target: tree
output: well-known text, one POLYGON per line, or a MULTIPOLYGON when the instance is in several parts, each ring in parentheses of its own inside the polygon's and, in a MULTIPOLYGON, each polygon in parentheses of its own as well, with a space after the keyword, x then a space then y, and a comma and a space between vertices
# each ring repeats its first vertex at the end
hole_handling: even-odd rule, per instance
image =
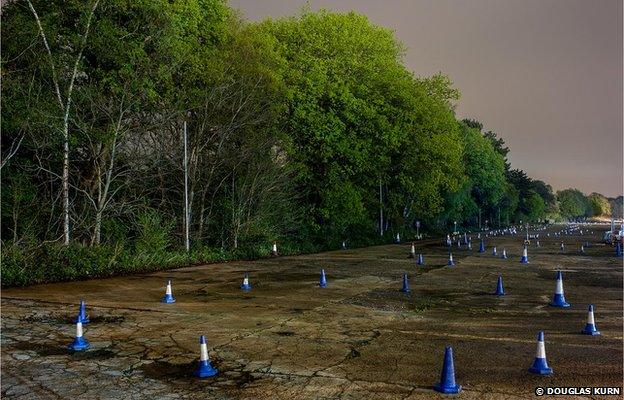
POLYGON ((594 192, 587 197, 592 212, 592 216, 611 216, 611 206, 608 199, 604 196, 598 193, 594 192))
POLYGON ((402 63, 403 46, 396 39, 392 31, 371 24, 366 17, 354 13, 340 14, 320 11, 305 12, 298 17, 266 21, 258 25, 258 29, 272 36, 279 53, 287 63, 283 69, 287 103, 285 128, 292 144, 289 154, 297 167, 296 187, 303 195, 301 205, 307 209, 308 227, 323 237, 342 235, 349 226, 361 224, 363 220, 373 221, 377 219, 379 182, 380 178, 384 195, 384 213, 397 228, 415 215, 416 210, 422 215, 433 215, 441 209, 443 190, 456 190, 460 176, 461 147, 457 142, 457 128, 449 103, 458 93, 450 87, 448 78, 438 75, 429 80, 416 80, 402 63))
POLYGON ((543 218, 546 210, 546 205, 542 197, 537 193, 533 191, 525 200, 525 205, 527 212, 526 217, 530 221, 538 221, 543 218))
POLYGON ((609 200, 611 211, 611 217, 614 218, 623 218, 624 214, 623 210, 624 202, 624 196, 619 196, 616 198, 609 198, 609 200))
POLYGON ((490 141, 483 137, 480 131, 464 123, 460 125, 465 143, 464 159, 465 171, 471 186, 471 195, 474 200, 478 210, 477 216, 479 225, 481 224, 483 214, 489 217, 491 222, 498 209, 499 204, 505 194, 506 186, 504 160, 502 156, 496 152, 490 141))
MULTIPOLYGON (((166 1, 139 3, 122 0, 89 3, 28 0, 8 3, 2 10, 6 19, 2 26, 3 46, 3 71, 6 77, 3 94, 7 94, 6 103, 23 105, 23 109, 10 107, 3 115, 3 128, 9 128, 22 145, 14 158, 20 157, 19 167, 28 169, 48 199, 50 215, 55 213, 56 182, 61 181, 63 243, 69 243, 69 222, 72 217, 74 234, 79 240, 89 235, 93 244, 99 243, 103 215, 112 208, 112 198, 127 181, 116 185, 124 171, 119 159, 130 146, 124 140, 137 132, 137 127, 151 127, 182 111, 180 105, 175 103, 197 81, 183 82, 189 77, 195 77, 210 60, 225 30, 228 10, 220 0, 184 0, 173 7, 166 1), (23 160, 34 159, 34 166, 23 160), (173 105, 169 110, 163 104, 173 105)), ((55 230, 55 224, 47 224, 50 230, 55 230)))
POLYGON ((567 189, 557 192, 557 202, 558 200, 561 215, 566 218, 571 219, 579 218, 587 215, 589 205, 584 194, 577 189, 567 189))

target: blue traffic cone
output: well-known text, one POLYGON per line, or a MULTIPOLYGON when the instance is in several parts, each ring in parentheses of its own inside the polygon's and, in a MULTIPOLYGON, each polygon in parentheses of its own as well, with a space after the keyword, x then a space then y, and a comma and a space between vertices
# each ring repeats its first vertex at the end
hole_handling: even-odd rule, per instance
POLYGON ((419 265, 424 265, 424 258, 421 252, 418 256, 417 263, 419 265))
POLYGON ((494 246, 492 251, 492 255, 495 256, 497 256, 497 248, 498 247, 494 246))
POLYGON ((500 296, 504 296, 505 294, 503 285, 503 281, 502 276, 499 275, 497 282, 497 285, 495 295, 500 296))
POLYGON ((594 308, 592 304, 591 303, 588 307, 588 315, 587 322, 585 327, 582 331, 583 334, 590 335, 600 335, 600 333, 596 328, 594 318, 594 308))
POLYGON ((321 271, 319 283, 319 287, 324 288, 328 287, 327 286, 327 284, 325 272, 323 268, 321 271))
POLYGON ((83 327, 81 322, 76 322, 76 336, 74 340, 68 347, 71 351, 78 351, 87 350, 90 346, 89 342, 83 337, 83 327))
POLYGON ((484 253, 485 251, 484 240, 482 239, 481 238, 478 252, 480 253, 484 253))
POLYGON ((251 290, 252 288, 251 284, 249 282, 249 278, 247 273, 245 273, 242 284, 240 287, 242 290, 247 291, 251 290))
POLYGON ((619 242, 617 242, 616 245, 615 249, 615 253, 616 257, 622 257, 622 248, 619 242))
POLYGON ((524 264, 528 264, 529 262, 528 255, 528 251, 526 247, 524 247, 523 249, 523 253, 520 262, 524 264))
POLYGON ((434 390, 446 394, 455 394, 461 392, 461 385, 458 385, 455 380, 455 376, 452 347, 447 346, 445 350, 444 361, 441 376, 440 382, 434 386, 434 390))
POLYGON ((447 264, 449 266, 454 266, 455 264, 453 260, 453 258, 452 253, 449 253, 449 256, 447 264))
POLYGON ((416 258, 415 245, 413 242, 411 244, 409 257, 412 258, 416 258))
POLYGON ((410 291, 408 277, 407 273, 404 273, 403 276, 403 280, 402 287, 400 291, 404 293, 409 293, 410 291))
POLYGON ((507 256, 506 249, 503 249, 501 257, 501 259, 507 259, 507 256))
POLYGON ((218 374, 218 370, 212 366, 209 359, 208 354, 205 336, 201 334, 200 339, 200 358, 198 367, 194 373, 195 376, 201 378, 211 377, 218 374))
POLYGON ((553 300, 550 304, 551 306, 565 308, 570 307, 570 304, 566 302, 564 294, 562 272, 558 270, 556 281, 556 288, 553 300))
POLYGON ((79 306, 79 310, 78 314, 74 320, 75 324, 79 322, 85 325, 89 322, 89 318, 87 314, 86 313, 86 308, 85 301, 81 300, 79 306))
POLYGON ((172 304, 170 303, 175 303, 176 301, 172 294, 172 289, 171 280, 168 280, 166 287, 166 292, 164 296, 161 301, 163 303, 172 304))
POLYGON ((544 331, 539 331, 537 339, 537 347, 536 356, 533 365, 529 368, 529 372, 534 374, 545 375, 550 375, 553 373, 552 369, 548 366, 546 358, 544 338, 544 331))

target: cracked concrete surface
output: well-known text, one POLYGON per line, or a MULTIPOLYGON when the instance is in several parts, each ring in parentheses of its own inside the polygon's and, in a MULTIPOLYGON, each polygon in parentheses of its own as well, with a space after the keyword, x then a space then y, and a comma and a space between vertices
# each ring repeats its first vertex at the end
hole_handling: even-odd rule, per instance
POLYGON ((622 386, 622 265, 610 248, 598 243, 600 228, 594 236, 563 236, 568 252, 559 254, 560 238, 541 238, 542 248, 529 248, 530 265, 519 264, 522 237, 496 237, 486 239, 487 253, 453 249, 456 267, 445 267, 447 252, 438 239, 417 243, 417 251, 426 255, 424 268, 408 258, 409 243, 310 255, 208 265, 136 276, 8 289, 2 291, 2 397, 13 399, 377 399, 434 399, 446 397, 430 389, 439 378, 445 345, 454 346, 456 376, 463 389, 457 399, 532 399, 535 386, 622 386), (85 299, 91 320, 84 328, 91 350, 71 354, 66 349, 76 331, 72 322, 80 299, 85 299), (534 358, 536 333, 545 330, 547 357, 556 374, 550 377, 532 376, 527 371, 534 358), (192 376, 199 354, 198 335, 206 334, 211 361, 221 372, 216 378, 200 380, 192 376), (564 269, 564 285, 571 308, 563 311, 546 306, 554 290, 556 269, 564 269), (585 324, 587 303, 596 305, 596 323, 603 336, 591 337, 578 334, 585 324), (167 278, 172 278, 176 304, 160 304, 167 278), (492 296, 498 274, 503 275, 507 297, 492 296), (408 271, 412 293, 400 294, 402 272, 408 271), (492 245, 508 249, 508 261, 489 254, 492 245), (253 290, 245 293, 239 289, 244 272, 249 272, 253 290), (320 269, 326 269, 329 285, 325 290, 316 286, 320 269), (574 251, 585 241, 593 241, 585 256, 574 251))

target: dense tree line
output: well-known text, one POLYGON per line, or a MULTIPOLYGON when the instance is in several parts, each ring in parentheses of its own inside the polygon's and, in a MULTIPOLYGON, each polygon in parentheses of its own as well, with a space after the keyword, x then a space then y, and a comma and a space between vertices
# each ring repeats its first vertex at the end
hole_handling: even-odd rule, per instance
POLYGON ((510 167, 504 141, 476 120, 458 120, 453 108, 460 95, 447 76, 415 77, 403 64, 404 47, 388 29, 374 25, 362 14, 305 11, 295 17, 246 24, 222 0, 137 1, 119 0, 63 1, 17 0, 2 6, 2 250, 9 259, 19 249, 60 245, 104 249, 106 261, 123 253, 135 265, 159 262, 153 255, 180 252, 188 217, 192 256, 175 260, 200 261, 210 258, 203 249, 261 248, 273 240, 292 244, 294 251, 331 247, 345 239, 365 243, 412 229, 418 220, 431 231, 447 230, 454 222, 466 226, 502 226, 516 222, 610 214, 610 203, 601 195, 568 190, 554 194, 550 186, 510 167), (189 207, 185 211, 185 174, 189 207), (186 126, 186 154, 182 127, 186 126))

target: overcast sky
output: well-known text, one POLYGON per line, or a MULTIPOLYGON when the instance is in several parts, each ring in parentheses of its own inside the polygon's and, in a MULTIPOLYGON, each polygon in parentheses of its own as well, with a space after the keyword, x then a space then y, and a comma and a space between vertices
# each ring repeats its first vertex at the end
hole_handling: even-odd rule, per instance
POLYGON ((309 0, 229 0, 250 21, 296 14, 306 2, 314 10, 322 8, 338 11, 355 11, 366 15, 375 23, 392 29, 407 48, 406 65, 418 75, 427 76, 440 71, 450 76, 462 95, 457 107, 457 116, 475 118, 483 122, 486 129, 495 131, 506 141, 511 150, 510 157, 513 168, 523 169, 532 177, 546 181, 556 190, 574 186, 588 194, 595 191, 610 196, 622 195, 622 150, 623 146, 622 87, 622 0, 309 0))

